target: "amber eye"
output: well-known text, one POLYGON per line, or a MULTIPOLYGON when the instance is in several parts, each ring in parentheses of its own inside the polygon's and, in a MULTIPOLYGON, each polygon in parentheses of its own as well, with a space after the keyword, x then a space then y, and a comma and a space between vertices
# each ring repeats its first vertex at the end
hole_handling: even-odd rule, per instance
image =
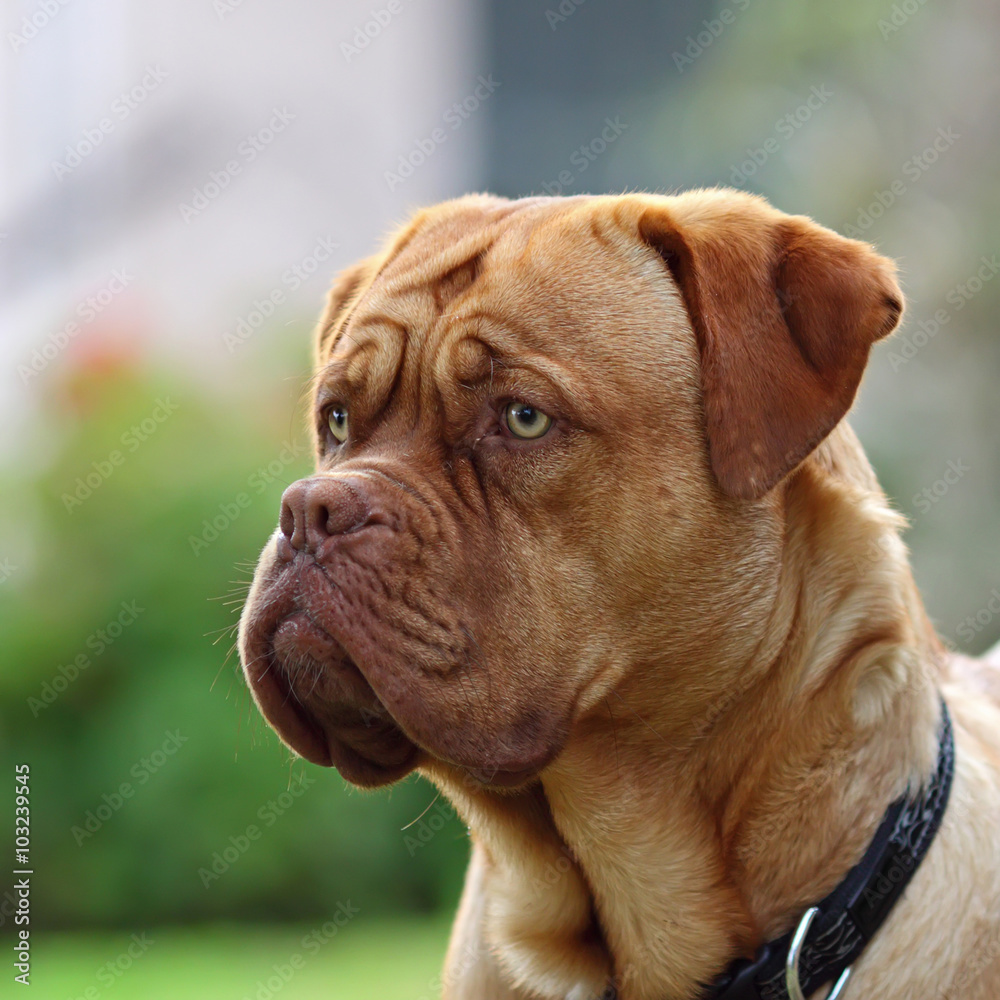
POLYGON ((537 439, 544 435, 552 425, 552 420, 548 415, 527 403, 521 402, 512 402, 507 405, 504 412, 504 417, 507 427, 515 437, 523 439, 537 439))
POLYGON ((335 405, 328 412, 328 425, 332 435, 338 443, 344 443, 348 435, 348 415, 346 407, 335 405))

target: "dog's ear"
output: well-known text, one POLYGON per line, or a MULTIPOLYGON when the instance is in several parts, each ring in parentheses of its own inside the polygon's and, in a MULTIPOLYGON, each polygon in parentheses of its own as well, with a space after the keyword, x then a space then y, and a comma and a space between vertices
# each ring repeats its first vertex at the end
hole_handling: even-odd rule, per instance
POLYGON ((319 365, 325 360, 334 337, 352 307, 371 283, 377 273, 380 257, 376 255, 361 260, 343 270, 336 277, 328 293, 326 305, 316 331, 314 342, 314 364, 319 365))
POLYGON ((761 497, 802 461, 842 419, 853 402, 872 345, 898 325, 903 306, 893 264, 863 243, 846 239, 804 217, 784 215, 757 198, 733 191, 698 192, 646 206, 639 218, 640 237, 663 257, 679 287, 698 340, 710 462, 723 491, 746 500, 761 497))

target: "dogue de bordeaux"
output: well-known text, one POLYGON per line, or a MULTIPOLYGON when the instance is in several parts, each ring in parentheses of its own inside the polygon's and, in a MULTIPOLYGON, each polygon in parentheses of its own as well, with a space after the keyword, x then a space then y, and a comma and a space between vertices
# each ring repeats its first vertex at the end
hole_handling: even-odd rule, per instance
POLYGON ((419 212, 386 246, 336 279, 318 330, 312 413, 317 471, 285 490, 278 528, 263 550, 240 627, 244 672, 260 710, 292 751, 367 788, 394 782, 416 769, 444 791, 470 829, 473 854, 442 977, 445 1000, 645 1000, 846 998, 850 1000, 996 1000, 1000 987, 1000 668, 950 653, 936 635, 917 593, 894 512, 846 420, 873 344, 898 325, 903 306, 892 263, 870 248, 747 194, 718 188, 673 196, 465 197, 419 212))

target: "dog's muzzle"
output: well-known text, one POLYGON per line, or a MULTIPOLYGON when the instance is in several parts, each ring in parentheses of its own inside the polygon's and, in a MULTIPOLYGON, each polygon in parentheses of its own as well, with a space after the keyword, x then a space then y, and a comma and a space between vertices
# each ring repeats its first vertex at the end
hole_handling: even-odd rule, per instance
POLYGON ((272 541, 273 555, 263 582, 266 588, 248 615, 241 638, 245 674, 259 709, 278 734, 295 752, 313 763, 336 767, 351 781, 360 785, 378 785, 396 780, 417 765, 418 748, 402 733, 348 653, 321 624, 338 585, 328 574, 324 564, 345 535, 385 530, 385 523, 358 485, 328 477, 314 477, 291 484, 282 498, 279 529, 272 541))

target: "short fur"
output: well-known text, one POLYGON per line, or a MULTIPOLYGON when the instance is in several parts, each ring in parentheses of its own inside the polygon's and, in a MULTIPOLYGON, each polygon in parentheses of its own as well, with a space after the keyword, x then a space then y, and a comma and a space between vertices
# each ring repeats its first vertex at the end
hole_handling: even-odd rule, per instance
POLYGON ((903 519, 890 508, 845 417, 873 343, 896 326, 903 306, 892 265, 869 248, 740 192, 713 189, 673 197, 465 198, 421 212, 376 256, 347 271, 334 286, 318 335, 315 407, 318 472, 286 493, 280 528, 264 550, 241 626, 241 655, 258 704, 291 748, 365 786, 384 784, 418 768, 450 798, 472 831, 473 855, 445 966, 445 1000, 583 1000, 614 982, 622 1000, 689 1000, 731 961, 792 927, 861 857, 888 804, 933 771, 941 692, 955 719, 958 767, 944 824, 908 890, 857 965, 844 997, 988 1000, 1000 979, 1000 670, 947 652, 927 621, 900 538, 903 519), (503 406, 524 399, 555 419, 538 441, 515 440, 503 427, 503 406), (331 405, 347 407, 350 436, 338 447, 325 426, 331 405))

